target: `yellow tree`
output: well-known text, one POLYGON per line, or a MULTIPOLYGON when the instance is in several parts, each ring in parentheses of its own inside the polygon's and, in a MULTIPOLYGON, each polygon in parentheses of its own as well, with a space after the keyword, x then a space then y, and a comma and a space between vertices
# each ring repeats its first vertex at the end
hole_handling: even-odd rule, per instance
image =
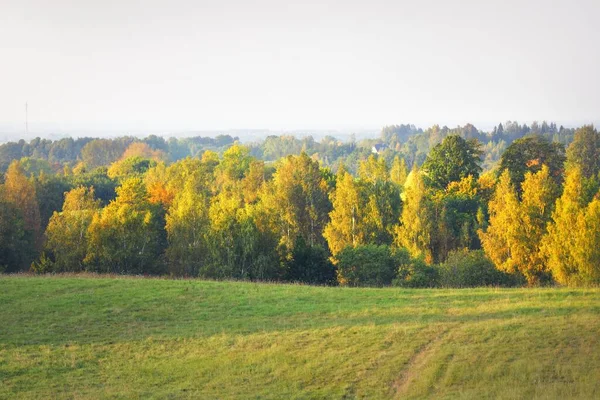
POLYGON ((518 240, 518 227, 520 223, 519 208, 519 204, 516 191, 511 181, 509 172, 505 170, 501 175, 495 191, 488 206, 489 212, 489 224, 486 231, 480 230, 478 232, 483 247, 487 255, 497 268, 507 272, 514 273, 518 270, 516 261, 513 254, 514 245, 518 240))
POLYGON ((117 198, 99 213, 95 214, 88 229, 88 250, 84 262, 87 268, 100 272, 123 273, 158 273, 162 272, 163 253, 166 246, 166 237, 163 207, 150 203, 142 178, 128 178, 117 190, 117 198))
POLYGON ((365 160, 360 161, 358 170, 359 176, 362 180, 370 182, 383 181, 387 181, 389 178, 389 174, 387 165, 385 159, 382 157, 376 157, 373 155, 371 155, 365 160))
POLYGON ((121 156, 121 160, 123 160, 132 157, 138 157, 153 160, 157 162, 164 161, 166 157, 165 153, 160 150, 155 150, 150 147, 147 143, 141 142, 135 142, 130 144, 121 156))
POLYGON ((548 234, 543 238, 542 249, 547 265, 556 281, 562 284, 576 284, 578 279, 578 263, 574 254, 587 250, 577 248, 582 245, 582 240, 578 239, 583 233, 578 229, 585 224, 585 219, 582 215, 585 207, 584 200, 583 176, 580 168, 574 167, 568 170, 562 195, 556 202, 551 222, 548 227, 548 234))
POLYGON ((432 262, 432 255, 430 250, 431 232, 427 194, 427 190, 421 173, 415 163, 411 172, 407 178, 403 194, 404 203, 400 220, 400 225, 396 227, 396 234, 395 241, 398 246, 406 248, 413 257, 424 257, 427 262, 432 262))
POLYGON ((298 236, 301 236, 308 245, 324 245, 323 230, 329 219, 328 214, 331 210, 331 204, 327 194, 329 188, 317 161, 313 161, 304 151, 298 156, 289 156, 281 160, 263 199, 264 204, 273 215, 274 229, 279 233, 280 245, 289 250, 293 249, 294 243, 298 236))
POLYGON ((392 166, 390 170, 390 180, 396 184, 401 187, 403 186, 406 180, 408 174, 408 170, 404 158, 400 158, 399 156, 396 156, 393 161, 392 166))
POLYGON ((366 160, 360 162, 359 169, 359 183, 362 217, 360 228, 364 233, 366 243, 381 245, 389 245, 393 241, 394 229, 400 216, 401 200, 398 186, 390 181, 390 177, 387 165, 383 156, 377 159, 372 155, 366 160))
POLYGON ((94 198, 94 188, 78 187, 66 193, 61 213, 55 212, 50 219, 46 232, 47 241, 44 248, 54 257, 54 267, 56 271, 82 271, 83 263, 87 250, 87 230, 94 215, 100 207, 100 202, 94 198))
POLYGON ((166 228, 168 241, 167 256, 170 272, 175 275, 184 275, 197 276, 202 266, 207 261, 207 237, 209 228, 208 209, 209 200, 205 194, 198 190, 193 180, 188 180, 181 191, 175 197, 168 210, 166 217, 166 228))
POLYGON ((549 172, 549 168, 545 165, 536 173, 526 172, 522 187, 522 200, 519 206, 520 223, 514 228, 517 232, 517 240, 512 242, 512 256, 518 269, 525 277, 530 285, 539 282, 547 272, 545 261, 540 246, 540 238, 546 234, 546 228, 551 216, 552 207, 556 198, 557 188, 549 172))
POLYGON ((574 264, 576 269, 576 273, 571 275, 566 281, 568 283, 573 283, 581 285, 595 285, 600 284, 600 200, 597 196, 587 205, 585 212, 579 213, 577 224, 577 229, 575 233, 576 240, 576 244, 572 249, 574 264))
POLYGON ((336 189, 331 196, 331 200, 333 205, 333 209, 330 213, 330 221, 325 227, 323 235, 327 242, 332 255, 336 255, 347 246, 356 246, 364 243, 364 237, 359 227, 362 222, 362 213, 360 207, 360 197, 359 188, 352 175, 346 172, 344 168, 340 168, 337 175, 336 189))
POLYGON ((23 217, 25 230, 32 235, 36 251, 41 248, 41 226, 40 209, 38 203, 34 184, 26 177, 22 168, 18 161, 13 161, 10 165, 5 175, 4 192, 4 199, 15 206, 21 213, 23 217))

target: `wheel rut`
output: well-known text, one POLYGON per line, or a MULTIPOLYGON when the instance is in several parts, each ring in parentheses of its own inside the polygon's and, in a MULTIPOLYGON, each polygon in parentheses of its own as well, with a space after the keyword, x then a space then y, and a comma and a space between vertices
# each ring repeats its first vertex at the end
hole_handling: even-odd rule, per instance
POLYGON ((393 382, 392 387, 396 397, 401 398, 405 394, 406 394, 409 388, 418 378, 420 373, 426 365, 437 352, 450 331, 450 329, 446 328, 428 341, 418 347, 414 353, 405 365, 397 379, 393 382))

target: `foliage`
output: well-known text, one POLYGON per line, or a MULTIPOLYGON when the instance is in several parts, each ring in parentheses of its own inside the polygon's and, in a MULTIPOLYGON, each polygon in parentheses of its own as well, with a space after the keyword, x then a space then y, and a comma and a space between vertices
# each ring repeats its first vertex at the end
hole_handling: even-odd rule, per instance
POLYGON ((430 266, 421 258, 411 258, 408 252, 402 248, 395 251, 398 262, 397 276, 392 283, 396 286, 411 288, 419 288, 434 287, 437 285, 438 275, 437 271, 434 267, 430 266))
POLYGON ((469 176, 478 177, 481 170, 480 166, 482 153, 480 143, 475 139, 466 140, 457 135, 450 135, 432 149, 422 167, 426 175, 432 186, 442 189, 446 188, 450 182, 455 182, 460 180, 469 176))
POLYGON ((565 159, 566 159, 564 145, 556 142, 551 142, 542 136, 534 135, 519 139, 514 141, 506 150, 502 155, 499 171, 501 174, 505 169, 509 172, 512 183, 515 185, 519 194, 521 193, 521 184, 525 178, 527 172, 535 173, 541 170, 545 164, 549 170, 549 174, 554 180, 556 184, 562 184, 562 175, 565 159))
POLYGON ((317 246, 308 246, 300 236, 295 244, 291 259, 287 262, 285 267, 286 271, 285 280, 292 282, 296 282, 321 285, 334 285, 337 283, 336 276, 336 270, 334 266, 328 258, 328 255, 324 248, 317 246))
POLYGON ((78 272, 84 269, 83 262, 87 254, 88 240, 88 229, 94 216, 100 208, 100 202, 95 199, 93 188, 78 187, 66 193, 61 213, 55 212, 50 219, 46 232, 45 250, 52 255, 54 262, 52 266, 52 272, 78 272))
POLYGON ((482 250, 458 250, 450 253, 447 260, 438 266, 439 276, 439 286, 444 287, 460 288, 490 286, 514 286, 516 282, 514 275, 511 275, 497 269, 494 264, 485 254, 482 250))
POLYGON ((330 250, 334 256, 347 246, 355 246, 365 243, 365 237, 362 226, 363 211, 361 205, 361 195, 359 186, 352 175, 346 172, 342 167, 337 176, 337 182, 335 191, 331 194, 331 201, 334 209, 329 214, 330 220, 324 229, 323 235, 327 242, 330 250))
POLYGON ((13 204, 4 200, 0 192, 0 272, 14 272, 27 269, 34 256, 33 251, 33 237, 31 231, 26 230, 24 221, 20 210, 13 204))
POLYGON ((548 233, 543 239, 542 250, 549 268, 557 282, 564 285, 583 285, 596 284, 600 282, 600 266, 598 253, 600 244, 598 219, 600 215, 599 209, 600 203, 597 197, 587 204, 583 183, 582 172, 578 167, 574 167, 568 171, 562 196, 557 200, 555 209, 552 215, 552 220, 548 227, 548 233))
POLYGON ((34 252, 40 249, 42 240, 41 221, 39 204, 37 200, 35 185, 25 175, 18 161, 13 161, 9 167, 5 175, 3 190, 3 195, 4 199, 18 209, 24 221, 24 228, 33 240, 33 247, 30 251, 34 252))
POLYGON ((587 125, 580 128, 575 131, 574 139, 567 149, 567 165, 571 168, 579 168, 583 177, 586 178, 597 177, 600 170, 600 137, 594 126, 587 125))
POLYGON ((406 248, 413 257, 424 257, 427 261, 432 261, 432 255, 430 249, 431 233, 430 206, 427 196, 425 183, 421 173, 415 164, 407 179, 403 194, 404 205, 400 220, 400 225, 396 227, 395 243, 400 247, 406 248))
POLYGON ((400 159, 400 157, 396 156, 393 161, 390 171, 390 180, 401 188, 405 183, 408 175, 408 171, 406 163, 404 158, 400 159))
POLYGON ((280 246, 291 251, 295 240, 298 236, 302 236, 306 243, 311 246, 324 245, 323 230, 328 221, 328 215, 331 210, 331 203, 328 196, 329 187, 321 172, 318 162, 314 161, 304 152, 297 156, 289 156, 281 160, 263 200, 273 215, 274 231, 278 233, 280 246))
POLYGON ((107 172, 108 177, 117 180, 122 180, 133 177, 142 177, 148 170, 156 165, 156 161, 138 156, 132 156, 130 157, 121 159, 111 165, 107 172))
POLYGON ((519 201, 508 171, 503 172, 495 193, 489 205, 490 221, 486 231, 480 230, 480 237, 486 253, 498 269, 510 273, 517 273, 523 275, 531 285, 550 280, 547 274, 547 268, 540 245, 540 238, 545 235, 555 198, 557 190, 547 167, 543 166, 536 174, 527 171, 522 187, 522 200, 519 201))
POLYGON ((342 286, 385 286, 390 285, 397 274, 400 267, 409 263, 410 257, 407 251, 395 251, 388 246, 365 245, 354 247, 347 247, 337 254, 335 258, 337 267, 338 281, 342 286))
POLYGON ((143 182, 140 178, 128 178, 117 190, 117 198, 113 201, 99 213, 95 214, 88 229, 88 250, 84 262, 88 270, 100 272, 142 274, 147 273, 159 273, 163 271, 163 253, 166 246, 166 236, 164 232, 164 213, 162 208, 149 202, 143 182))
MULTIPOLYGON (((368 246, 395 246, 394 255, 407 251, 411 258, 389 278, 403 286, 430 286, 436 284, 436 270, 427 265, 442 264, 455 252, 482 248, 498 270, 527 279, 529 285, 553 283, 590 286, 597 281, 597 200, 600 187, 597 165, 597 132, 591 125, 575 130, 544 122, 528 126, 509 121, 486 133, 469 124, 453 128, 435 125, 425 130, 409 125, 384 127, 380 138, 343 142, 329 136, 317 141, 311 137, 275 136, 244 146, 231 137, 167 139, 156 136, 142 138, 35 140, 0 145, 0 166, 8 171, 0 180, 0 195, 3 209, 0 230, 6 255, 4 269, 11 271, 28 268, 29 262, 40 256, 36 265, 45 270, 68 271, 89 270, 103 272, 197 276, 221 279, 328 281, 324 276, 331 272, 327 259, 335 260, 344 249, 368 246), (567 167, 581 171, 563 185, 564 145, 569 144, 567 167), (86 207, 69 207, 65 194, 90 199, 86 207), (501 156, 500 168, 480 174, 482 165, 494 169, 501 156)), ((377 276, 363 279, 383 285, 377 276)))

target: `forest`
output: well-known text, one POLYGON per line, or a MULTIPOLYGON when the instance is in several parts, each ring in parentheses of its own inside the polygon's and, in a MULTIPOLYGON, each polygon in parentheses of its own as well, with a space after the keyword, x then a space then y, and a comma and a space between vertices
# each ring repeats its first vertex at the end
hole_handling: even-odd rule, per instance
POLYGON ((451 129, 437 126, 424 130, 411 125, 384 126, 378 139, 344 142, 328 136, 320 140, 273 135, 258 143, 243 144, 233 137, 166 139, 161 137, 101 139, 86 138, 7 143, 0 145, 0 271, 7 273, 30 271, 38 273, 81 272, 245 280, 298 282, 323 285, 429 287, 526 286, 550 285, 585 286, 600 284, 600 136, 592 125, 571 129, 545 123, 528 126, 509 121, 483 133, 471 125, 451 129))

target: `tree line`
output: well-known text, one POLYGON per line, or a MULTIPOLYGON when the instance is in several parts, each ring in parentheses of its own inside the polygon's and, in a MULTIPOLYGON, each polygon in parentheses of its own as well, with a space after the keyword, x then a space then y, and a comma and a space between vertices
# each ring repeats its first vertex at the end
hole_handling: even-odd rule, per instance
MULTIPOLYGON (((383 126, 379 138, 343 141, 331 136, 316 140, 311 136, 300 138, 293 135, 268 136, 263 140, 247 144, 253 157, 266 161, 273 162, 289 155, 296 155, 303 151, 326 167, 336 170, 342 165, 352 174, 357 175, 360 162, 371 154, 373 146, 382 146, 378 152, 390 165, 396 156, 404 159, 409 166, 415 163, 421 166, 429 152, 447 136, 457 135, 466 140, 475 139, 482 143, 482 167, 487 170, 493 168, 499 160, 500 156, 513 141, 528 135, 539 135, 551 141, 567 145, 573 140, 574 130, 546 122, 534 122, 530 125, 509 121, 496 125, 490 132, 484 132, 469 124, 452 128, 445 126, 434 125, 425 130, 409 124, 383 126)), ((170 163, 189 157, 199 157, 207 149, 221 154, 240 138, 222 134, 215 137, 165 138, 153 135, 140 139, 128 136, 111 139, 77 138, 66 138, 55 141, 37 138, 27 143, 23 140, 0 145, 0 173, 4 173, 12 161, 27 158, 36 162, 28 168, 43 169, 47 172, 58 171, 68 164, 72 169, 81 162, 91 169, 102 166, 107 166, 122 158, 124 151, 133 143, 147 146, 155 157, 170 163)), ((36 172, 27 168, 26 172, 36 172)))
MULTIPOLYGON (((90 271, 102 273, 167 275, 227 279, 269 280, 357 286, 463 287, 485 285, 591 285, 600 283, 600 138, 593 126, 585 126, 575 130, 569 147, 542 134, 529 134, 513 141, 501 155, 497 168, 483 172, 484 145, 479 138, 449 133, 430 150, 421 164, 397 154, 390 162, 385 155, 365 154, 354 172, 342 163, 333 170, 303 151, 270 162, 254 157, 252 148, 235 143, 220 154, 210 150, 172 162, 165 160, 163 152, 140 140, 129 143, 108 167, 80 160, 75 166, 65 162, 61 171, 47 171, 39 159, 28 157, 10 162, 0 187, 0 268, 6 271, 69 272, 90 271)), ((394 136, 394 129, 387 129, 385 135, 394 136)))

